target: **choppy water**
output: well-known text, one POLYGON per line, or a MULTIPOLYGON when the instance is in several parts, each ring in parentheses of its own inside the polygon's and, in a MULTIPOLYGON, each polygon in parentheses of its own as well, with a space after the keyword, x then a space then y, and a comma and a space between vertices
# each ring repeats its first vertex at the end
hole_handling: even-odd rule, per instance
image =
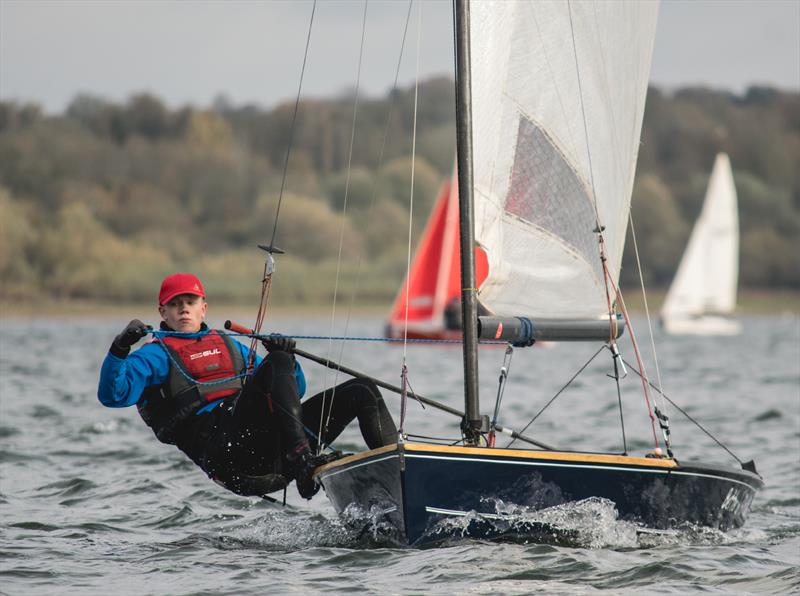
MULTIPOLYGON (((572 532, 568 543, 503 544, 463 541, 425 550, 399 548, 384 541, 376 528, 362 533, 337 518, 323 494, 305 503, 290 488, 287 507, 232 495, 212 483, 176 449, 158 443, 132 409, 115 410, 102 407, 95 398, 98 369, 110 341, 127 320, 5 319, 0 322, 0 592, 7 594, 182 594, 272 593, 485 594, 694 593, 800 593, 800 324, 795 317, 746 319, 745 334, 734 339, 656 337, 665 391, 745 459, 754 458, 766 483, 744 528, 726 533, 690 527, 663 535, 641 534, 633 524, 617 521, 612 502, 589 501, 540 514, 572 532)), ((620 451, 619 417, 607 354, 602 354, 526 433, 558 447, 620 451)), ((516 351, 511 364, 510 382, 504 397, 502 423, 521 428, 594 352, 596 346, 565 345, 516 351)), ((411 382, 416 392, 460 408, 461 353, 457 347, 415 346, 407 351, 411 382)), ((398 383, 402 346, 365 343, 348 344, 341 358, 348 365, 398 383)), ((670 408, 677 457, 736 464, 708 438, 670 408)), ((644 405, 632 373, 625 383, 623 397, 629 450, 639 454, 653 447, 644 405)), ((457 421, 411 403, 406 428, 419 435, 456 436, 457 421)), ((481 349, 481 384, 485 412, 492 408, 503 349, 481 349)), ((324 320, 283 320, 270 327, 294 334, 328 335, 331 323, 324 320)), ((311 363, 306 365, 310 393, 334 382, 333 374, 311 363)), ((349 333, 373 337, 381 332, 379 320, 352 320, 349 333)), ((341 346, 321 341, 303 341, 300 347, 339 359, 341 346)), ((348 451, 362 447, 355 427, 344 434, 337 446, 348 451)), ((399 401, 387 394, 391 410, 398 416, 399 401)), ((638 332, 649 355, 645 325, 638 332)), ((623 343, 625 359, 634 360, 629 344, 623 343)))

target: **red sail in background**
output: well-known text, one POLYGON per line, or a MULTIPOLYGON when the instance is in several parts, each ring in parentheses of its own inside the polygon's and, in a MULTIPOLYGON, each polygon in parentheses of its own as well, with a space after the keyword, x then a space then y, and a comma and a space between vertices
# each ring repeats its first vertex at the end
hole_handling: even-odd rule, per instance
MULTIPOLYGON (((387 327, 387 337, 403 337, 406 321, 406 288, 408 284, 408 337, 414 339, 460 339, 462 335, 460 329, 448 329, 445 325, 445 308, 453 301, 460 301, 461 282, 460 278, 459 239, 458 221, 459 215, 457 182, 455 178, 443 185, 414 256, 410 270, 409 278, 405 281, 396 298, 387 327)), ((488 275, 488 259, 482 248, 475 247, 476 279, 479 288, 488 275)))

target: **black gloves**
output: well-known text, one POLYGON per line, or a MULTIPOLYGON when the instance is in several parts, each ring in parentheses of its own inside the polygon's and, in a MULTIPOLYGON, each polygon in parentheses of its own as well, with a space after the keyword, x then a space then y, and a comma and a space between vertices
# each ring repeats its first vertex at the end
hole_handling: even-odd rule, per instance
POLYGON ((262 341, 262 343, 268 352, 278 351, 293 352, 296 346, 296 341, 290 337, 277 334, 270 334, 267 338, 262 341))
POLYGON ((153 328, 137 319, 133 319, 120 334, 116 336, 109 351, 115 356, 125 359, 130 351, 130 347, 146 335, 148 331, 153 328))

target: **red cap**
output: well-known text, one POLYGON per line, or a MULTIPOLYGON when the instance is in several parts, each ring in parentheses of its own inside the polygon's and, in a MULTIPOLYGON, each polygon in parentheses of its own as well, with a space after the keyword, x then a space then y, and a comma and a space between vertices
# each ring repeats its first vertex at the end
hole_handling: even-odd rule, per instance
POLYGON ((188 273, 175 273, 165 278, 162 283, 159 294, 159 305, 164 305, 176 296, 183 294, 190 294, 199 296, 205 298, 206 295, 203 286, 197 277, 188 273))

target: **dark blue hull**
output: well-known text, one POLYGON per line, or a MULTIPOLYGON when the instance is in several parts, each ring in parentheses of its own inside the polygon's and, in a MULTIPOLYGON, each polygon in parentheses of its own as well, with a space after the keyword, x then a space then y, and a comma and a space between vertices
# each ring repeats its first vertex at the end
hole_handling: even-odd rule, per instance
MULTIPOLYGON (((441 446, 405 443, 354 455, 325 466, 318 471, 318 477, 337 511, 341 512, 352 503, 394 527, 401 541, 416 544, 436 540, 438 535, 429 532, 443 519, 463 516, 475 512, 466 534, 477 538, 492 538, 503 532, 503 524, 480 522, 501 519, 495 504, 499 501, 535 510, 594 497, 608 499, 615 504, 621 519, 638 522, 647 527, 665 529, 686 522, 725 530, 743 525, 755 493, 764 485, 761 478, 752 472, 709 466, 678 465, 675 461, 611 455, 441 446)), ((516 526, 509 531, 516 535, 529 533, 534 541, 543 528, 534 523, 528 528, 516 526)))

